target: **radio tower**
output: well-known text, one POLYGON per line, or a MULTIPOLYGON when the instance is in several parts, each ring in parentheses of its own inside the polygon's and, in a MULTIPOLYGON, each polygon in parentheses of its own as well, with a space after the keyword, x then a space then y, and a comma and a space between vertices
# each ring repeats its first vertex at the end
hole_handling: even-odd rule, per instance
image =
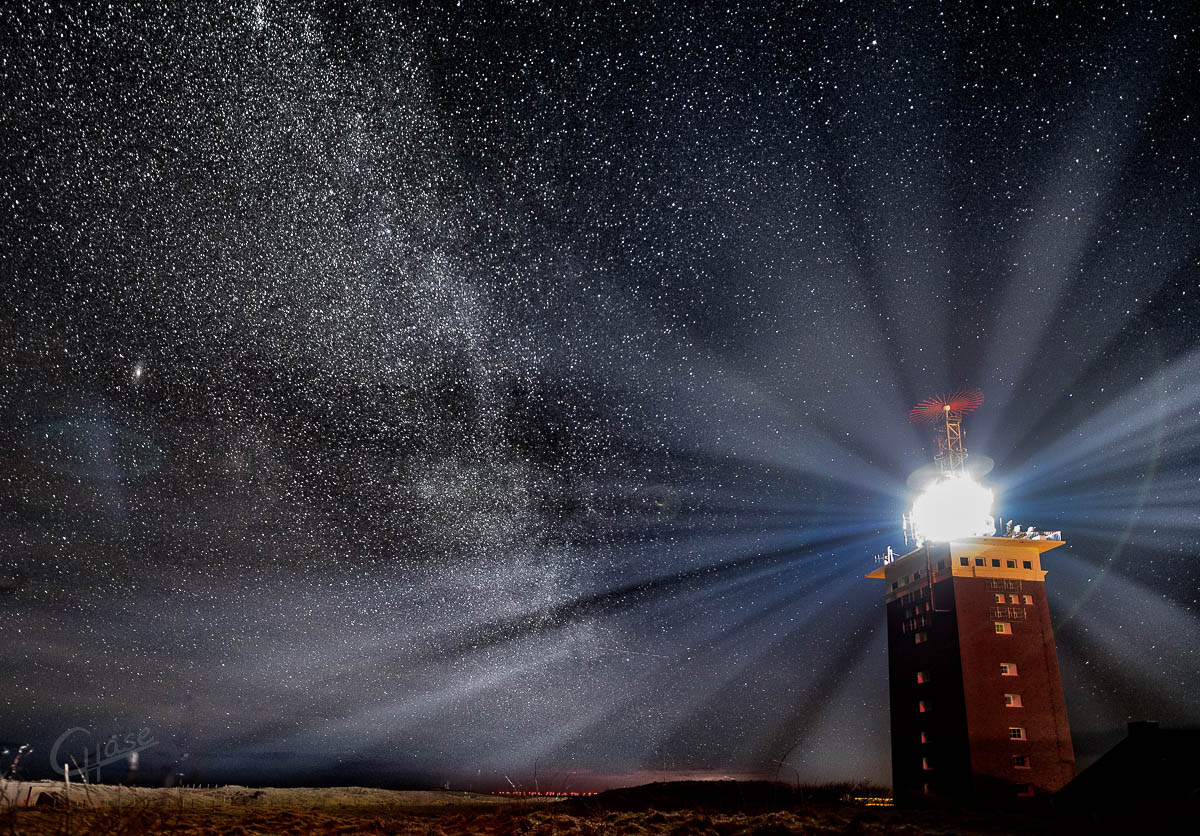
POLYGON ((937 425, 935 436, 937 448, 935 462, 944 476, 963 472, 967 451, 963 444, 962 418, 965 414, 974 410, 982 404, 984 397, 982 391, 976 388, 959 390, 925 399, 916 405, 909 413, 910 423, 937 425))

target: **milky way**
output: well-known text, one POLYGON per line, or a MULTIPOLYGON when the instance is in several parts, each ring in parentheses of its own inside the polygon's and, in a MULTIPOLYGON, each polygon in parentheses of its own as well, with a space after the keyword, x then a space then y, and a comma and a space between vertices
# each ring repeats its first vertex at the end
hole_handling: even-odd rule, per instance
POLYGON ((48 775, 51 742, 72 726, 101 737, 149 727, 160 744, 144 757, 138 780, 596 786, 664 775, 777 775, 803 780, 889 780, 882 592, 863 578, 888 543, 900 547, 906 476, 928 460, 930 439, 905 418, 918 399, 965 384, 983 388, 987 400, 966 422, 968 447, 997 459, 992 479, 1004 516, 1063 531, 1069 545, 1048 556, 1051 608, 1081 765, 1119 739, 1129 718, 1199 725, 1200 289, 1196 11, 1189 5, 928 4, 566 5, 535 3, 305 4, 196 2, 173 8, 125 3, 24 4, 3 21, 0 421, 0 614, 5 624, 0 739, 38 746, 28 771, 48 775))

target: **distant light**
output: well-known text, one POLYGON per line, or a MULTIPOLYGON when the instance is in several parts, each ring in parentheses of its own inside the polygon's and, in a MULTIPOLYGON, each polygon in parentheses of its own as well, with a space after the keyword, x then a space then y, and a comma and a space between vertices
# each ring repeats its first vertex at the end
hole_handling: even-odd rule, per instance
POLYGON ((989 536, 996 532, 992 515, 993 492, 964 474, 943 478, 926 489, 914 502, 911 514, 912 522, 918 541, 944 542, 959 538, 989 536))

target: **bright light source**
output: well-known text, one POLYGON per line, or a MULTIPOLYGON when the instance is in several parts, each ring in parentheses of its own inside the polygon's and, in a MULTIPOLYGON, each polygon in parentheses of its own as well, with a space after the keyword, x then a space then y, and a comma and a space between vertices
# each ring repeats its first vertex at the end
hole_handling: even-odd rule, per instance
POLYGON ((967 476, 960 475, 943 478, 929 487, 915 500, 911 514, 913 527, 919 542, 928 541, 943 542, 959 538, 989 536, 996 532, 992 515, 992 491, 967 476))

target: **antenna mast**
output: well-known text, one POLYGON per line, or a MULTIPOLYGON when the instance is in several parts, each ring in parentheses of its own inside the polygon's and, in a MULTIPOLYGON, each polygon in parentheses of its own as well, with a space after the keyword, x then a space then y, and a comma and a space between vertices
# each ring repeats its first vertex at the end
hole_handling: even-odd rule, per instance
POLYGON ((936 425, 935 438, 937 449, 934 461, 943 475, 951 475, 963 473, 968 450, 963 446, 962 416, 979 407, 983 401, 983 392, 978 389, 960 389, 955 391, 923 400, 909 412, 910 422, 936 425))

